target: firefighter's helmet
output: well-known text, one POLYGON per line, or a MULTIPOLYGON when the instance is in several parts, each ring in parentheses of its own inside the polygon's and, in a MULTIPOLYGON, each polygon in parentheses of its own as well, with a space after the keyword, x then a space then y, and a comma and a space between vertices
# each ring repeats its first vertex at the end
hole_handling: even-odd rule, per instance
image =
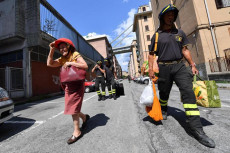
POLYGON ((176 21, 178 14, 179 10, 177 9, 175 5, 171 4, 170 4, 166 6, 165 6, 159 14, 158 18, 160 19, 158 20, 163 20, 163 16, 168 12, 170 11, 174 11, 175 15, 174 22, 176 21))

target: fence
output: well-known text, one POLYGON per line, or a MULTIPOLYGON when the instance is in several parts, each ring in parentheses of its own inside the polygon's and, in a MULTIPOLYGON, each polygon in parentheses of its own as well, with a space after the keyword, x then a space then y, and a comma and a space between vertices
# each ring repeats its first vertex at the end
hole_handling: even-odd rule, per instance
POLYGON ((223 72, 230 71, 230 58, 222 57, 218 58, 220 59, 215 59, 209 60, 209 64, 210 66, 211 72, 223 72))

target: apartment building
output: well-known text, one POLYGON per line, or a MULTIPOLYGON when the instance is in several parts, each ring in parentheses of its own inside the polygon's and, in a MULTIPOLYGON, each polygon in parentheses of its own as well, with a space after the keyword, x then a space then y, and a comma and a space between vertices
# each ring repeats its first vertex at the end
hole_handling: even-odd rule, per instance
POLYGON ((230 16, 230 0, 186 0, 163 0, 165 1, 157 0, 151 0, 152 7, 152 11, 154 22, 155 27, 158 27, 159 25, 158 15, 162 8, 170 3, 175 5, 178 9, 179 13, 178 17, 176 21, 176 26, 182 29, 186 34, 191 44, 188 47, 191 52, 193 60, 196 64, 200 74, 202 77, 211 79, 220 80, 230 80, 230 16))
POLYGON ((110 44, 106 35, 100 35, 98 36, 85 36, 85 40, 90 44, 100 53, 103 58, 109 58, 114 65, 115 69, 115 70, 117 73, 118 78, 120 78, 122 76, 122 72, 121 67, 118 62, 116 58, 113 54, 113 52, 111 44, 110 44))
POLYGON ((132 78, 137 77, 141 76, 140 75, 140 67, 138 59, 139 59, 139 51, 137 49, 137 45, 136 40, 133 40, 131 46, 130 50, 131 48, 130 60, 128 65, 129 69, 129 74, 132 78))
POLYGON ((136 37, 139 55, 139 58, 137 59, 139 62, 140 67, 142 67, 143 63, 147 61, 148 61, 149 47, 149 46, 151 43, 151 39, 153 35, 155 32, 156 27, 154 24, 152 11, 151 6, 151 4, 147 5, 139 6, 138 11, 134 16, 133 31, 134 32, 136 32, 136 37))

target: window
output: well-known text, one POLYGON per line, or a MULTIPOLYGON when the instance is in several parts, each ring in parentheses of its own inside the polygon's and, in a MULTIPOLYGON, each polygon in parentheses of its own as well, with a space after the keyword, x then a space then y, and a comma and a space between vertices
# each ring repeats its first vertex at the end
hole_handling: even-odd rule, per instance
POLYGON ((150 41, 150 35, 147 35, 147 41, 150 41))
POLYGON ((145 27, 145 31, 149 31, 149 28, 147 24, 145 27))
POLYGON ((23 78, 23 69, 17 68, 11 68, 11 90, 19 89, 23 89, 23 80, 22 82, 23 78))
POLYGON ((23 54, 22 50, 17 51, 6 54, 2 55, 0 55, 0 64, 5 64, 18 61, 22 61, 23 59, 23 54))
POLYGON ((217 9, 228 7, 230 7, 230 0, 215 0, 217 9))
POLYGON ((142 9, 144 13, 146 10, 146 8, 144 7, 142 9))
POLYGON ((147 16, 144 16, 144 21, 147 21, 147 16))

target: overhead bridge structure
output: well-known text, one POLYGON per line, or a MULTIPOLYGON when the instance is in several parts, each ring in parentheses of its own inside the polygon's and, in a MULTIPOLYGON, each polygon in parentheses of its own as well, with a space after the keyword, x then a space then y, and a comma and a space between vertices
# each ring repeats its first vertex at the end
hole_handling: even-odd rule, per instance
POLYGON ((130 52, 131 52, 131 46, 122 46, 124 47, 113 48, 112 51, 113 49, 113 53, 114 55, 119 54, 130 52))

